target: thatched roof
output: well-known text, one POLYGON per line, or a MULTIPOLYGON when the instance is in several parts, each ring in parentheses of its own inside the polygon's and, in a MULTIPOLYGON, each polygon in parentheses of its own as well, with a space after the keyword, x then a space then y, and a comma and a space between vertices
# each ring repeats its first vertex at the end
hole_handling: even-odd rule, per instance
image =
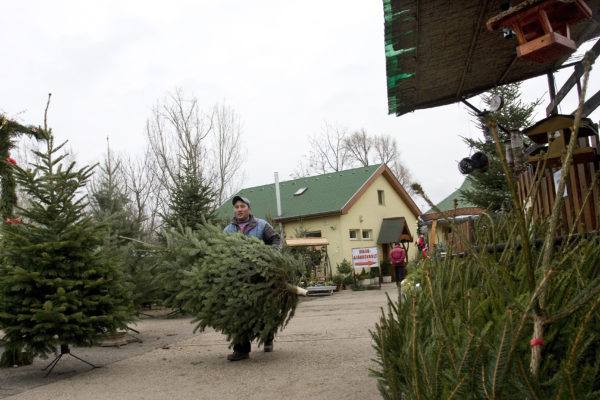
MULTIPOLYGON (((489 31, 486 27, 486 22, 501 13, 500 5, 506 0, 473 0, 451 1, 431 0, 427 1, 411 0, 383 0, 385 15, 385 42, 389 113, 400 115, 415 110, 450 104, 486 91, 498 85, 521 81, 553 71, 566 61, 566 56, 553 62, 540 64, 518 58, 516 52, 517 38, 505 39, 501 31, 489 31)), ((600 0, 586 0, 593 13, 593 18, 576 24, 571 28, 571 37, 578 45, 600 35, 600 0)))

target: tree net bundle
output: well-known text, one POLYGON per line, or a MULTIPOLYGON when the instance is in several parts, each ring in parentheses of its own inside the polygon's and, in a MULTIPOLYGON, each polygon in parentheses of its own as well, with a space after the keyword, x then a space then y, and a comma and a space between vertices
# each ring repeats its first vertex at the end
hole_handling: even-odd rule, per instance
POLYGON ((182 308, 196 316, 192 323, 197 323, 196 330, 210 327, 226 335, 228 340, 234 343, 256 340, 262 343, 287 324, 294 314, 297 303, 296 287, 302 270, 302 264, 300 260, 288 254, 281 253, 272 247, 253 237, 246 237, 241 234, 226 234, 212 226, 201 226, 196 230, 187 229, 183 232, 170 231, 167 235, 168 256, 166 262, 169 270, 175 271, 175 266, 179 264, 181 275, 181 290, 175 298, 182 308))

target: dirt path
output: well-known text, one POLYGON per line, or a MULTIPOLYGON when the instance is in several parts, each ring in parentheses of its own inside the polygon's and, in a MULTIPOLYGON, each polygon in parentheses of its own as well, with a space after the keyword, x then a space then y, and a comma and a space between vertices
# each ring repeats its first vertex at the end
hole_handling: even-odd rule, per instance
POLYGON ((262 399, 380 399, 375 378, 369 376, 369 369, 376 366, 372 360, 375 356, 369 331, 379 319, 381 307, 387 306, 386 291, 394 300, 398 292, 393 284, 386 284, 379 290, 353 292, 346 290, 330 296, 305 298, 299 305, 295 316, 285 330, 276 336, 274 353, 266 353, 254 346, 250 359, 237 362, 228 362, 225 358, 230 351, 223 336, 213 331, 194 334, 188 318, 170 319, 153 318, 140 321, 136 327, 145 343, 132 343, 120 348, 107 348, 75 349, 72 353, 104 367, 94 369, 70 357, 58 364, 48 379, 44 377, 45 373, 40 370, 51 360, 36 360, 32 366, 0 370, 0 398, 15 400, 70 399, 262 399))

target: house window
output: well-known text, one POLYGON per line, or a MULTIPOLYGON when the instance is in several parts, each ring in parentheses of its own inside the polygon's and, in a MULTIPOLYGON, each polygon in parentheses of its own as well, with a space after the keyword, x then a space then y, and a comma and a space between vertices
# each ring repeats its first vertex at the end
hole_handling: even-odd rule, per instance
POLYGON ((299 189, 292 195, 295 196, 299 196, 303 194, 308 188, 309 187, 303 187, 299 189))
POLYGON ((306 232, 304 235, 304 237, 322 237, 320 229, 319 231, 314 231, 306 232))
POLYGON ((349 230, 349 236, 350 240, 358 240, 359 230, 349 230))
POLYGON ((378 199, 378 204, 381 205, 385 205, 385 201, 384 192, 383 190, 379 190, 377 191, 378 199))
POLYGON ((362 230, 362 239, 365 240, 371 240, 371 230, 362 230))

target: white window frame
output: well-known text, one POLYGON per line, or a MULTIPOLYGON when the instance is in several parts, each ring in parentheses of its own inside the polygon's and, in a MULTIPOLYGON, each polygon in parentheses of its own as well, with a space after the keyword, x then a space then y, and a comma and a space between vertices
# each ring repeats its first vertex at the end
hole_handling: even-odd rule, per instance
POLYGON ((372 240, 371 237, 372 230, 370 229, 363 229, 361 232, 361 236, 362 240, 372 240), (367 237, 365 237, 365 233, 367 233, 367 237))
POLYGON ((352 240, 359 240, 359 236, 360 230, 356 229, 350 229, 349 232, 349 239, 352 240), (353 239, 352 234, 354 231, 355 236, 353 239))

